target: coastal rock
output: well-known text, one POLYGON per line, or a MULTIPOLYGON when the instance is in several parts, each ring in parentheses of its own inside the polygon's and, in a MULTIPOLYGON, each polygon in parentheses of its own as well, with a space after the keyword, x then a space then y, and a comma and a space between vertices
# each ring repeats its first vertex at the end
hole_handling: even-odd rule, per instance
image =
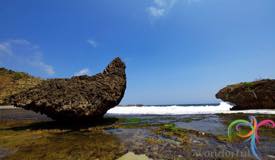
POLYGON ((264 80, 260 80, 252 82, 244 82, 237 84, 230 85, 220 90, 216 95, 216 97, 223 100, 224 101, 232 103, 235 106, 231 109, 234 110, 255 109, 275 109, 275 80, 265 79, 264 80))
POLYGON ((34 87, 42 82, 43 80, 29 75, 29 74, 22 72, 17 72, 3 68, 0 68, 0 105, 7 105, 9 104, 5 102, 5 99, 12 95, 17 94, 23 91, 25 91, 29 89, 34 87))
POLYGON ((125 65, 119 58, 115 58, 106 68, 103 72, 92 76, 85 75, 72 77, 71 79, 50 79, 42 82, 42 83, 31 89, 12 96, 9 98, 9 102, 17 107, 19 107, 44 114, 53 119, 64 121, 85 121, 100 118, 111 108, 119 104, 124 95, 126 87, 126 80, 125 65))

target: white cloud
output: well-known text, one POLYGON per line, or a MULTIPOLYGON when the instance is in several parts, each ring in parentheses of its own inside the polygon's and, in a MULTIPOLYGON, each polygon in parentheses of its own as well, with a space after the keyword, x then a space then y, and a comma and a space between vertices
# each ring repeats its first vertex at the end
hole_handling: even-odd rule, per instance
POLYGON ((3 54, 7 55, 11 55, 12 51, 11 51, 8 43, 0 43, 0 54, 5 55, 3 54))
POLYGON ((173 9, 173 7, 177 0, 153 0, 153 4, 147 8, 147 10, 150 16, 156 18, 161 17, 167 14, 172 7, 173 9))
POLYGON ((19 71, 22 67, 26 68, 30 68, 33 70, 40 71, 49 75, 53 75, 55 72, 52 66, 48 64, 43 61, 43 55, 39 46, 35 45, 28 41, 23 39, 10 39, 12 40, 8 40, 1 42, 0 43, 0 53, 1 63, 6 65, 7 66, 11 66, 15 68, 18 68, 19 71))
POLYGON ((87 42, 92 46, 95 48, 98 46, 98 43, 94 40, 89 39, 87 42))
POLYGON ((49 75, 51 75, 55 74, 55 72, 52 66, 44 63, 45 62, 39 61, 33 61, 35 62, 30 62, 30 64, 31 64, 35 67, 37 67, 44 71, 45 72, 49 75))
POLYGON ((155 17, 159 17, 164 15, 165 11, 165 9, 154 7, 152 6, 148 8, 149 13, 153 16, 155 17))
MULTIPOLYGON (((8 43, 12 43, 22 45, 29 45, 34 46, 33 44, 32 44, 28 41, 24 39, 12 39, 11 41, 10 39, 8 43)), ((35 47, 36 47, 37 46, 35 46, 35 47)))
POLYGON ((73 75, 77 76, 84 75, 89 75, 90 73, 89 69, 88 68, 84 68, 82 69, 78 72, 73 75))
POLYGON ((198 2, 201 2, 201 0, 181 0, 183 1, 175 0, 152 0, 152 4, 150 6, 146 8, 146 10, 151 18, 155 18, 154 19, 162 17, 168 14, 170 10, 174 7, 177 2, 184 2, 186 4, 190 4, 198 2))

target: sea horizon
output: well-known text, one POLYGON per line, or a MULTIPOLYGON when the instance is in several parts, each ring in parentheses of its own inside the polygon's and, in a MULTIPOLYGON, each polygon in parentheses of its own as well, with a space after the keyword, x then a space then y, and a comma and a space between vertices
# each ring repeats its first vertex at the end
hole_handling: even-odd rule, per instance
MULTIPOLYGON (((252 109, 232 111, 233 105, 230 104, 226 102, 221 102, 217 104, 191 104, 183 105, 185 104, 175 105, 122 105, 118 105, 110 109, 106 112, 106 115, 149 115, 147 116, 154 115, 205 115, 210 114, 208 115, 217 114, 236 114, 240 113, 245 114, 266 114, 273 115, 275 114, 275 110, 273 109, 252 109)), ((15 107, 11 105, 8 105, 4 106, 0 106, 0 109, 20 109, 24 110, 21 108, 15 107)))

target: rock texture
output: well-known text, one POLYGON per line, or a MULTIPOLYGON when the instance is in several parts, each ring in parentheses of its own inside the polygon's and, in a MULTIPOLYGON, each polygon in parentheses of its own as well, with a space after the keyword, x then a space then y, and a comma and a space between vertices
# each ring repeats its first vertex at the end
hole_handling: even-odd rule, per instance
POLYGON ((17 72, 3 68, 0 68, 0 104, 8 105, 5 103, 5 99, 10 96, 27 90, 34 87, 42 82, 42 80, 29 75, 23 72, 17 72))
POLYGON ((262 80, 251 82, 245 82, 228 86, 220 90, 216 95, 216 97, 223 100, 224 101, 232 103, 235 105, 232 109, 233 110, 255 109, 275 109, 275 80, 265 79, 266 80, 262 80))
POLYGON ((25 109, 31 110, 45 114, 55 120, 70 121, 85 121, 100 118, 111 108, 119 104, 124 95, 126 87, 126 82, 125 65, 118 57, 111 62, 103 72, 92 76, 76 76, 69 79, 52 79, 44 81, 37 86, 31 89, 10 97, 9 102, 17 107, 21 107, 25 109))

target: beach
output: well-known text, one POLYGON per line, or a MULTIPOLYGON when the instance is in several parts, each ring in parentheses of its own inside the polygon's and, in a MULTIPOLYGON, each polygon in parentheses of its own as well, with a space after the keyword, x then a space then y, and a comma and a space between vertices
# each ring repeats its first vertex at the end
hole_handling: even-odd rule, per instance
POLYGON ((275 17, 275 0, 248 0, 244 1, 220 0, 122 0, 116 1, 86 0, 78 1, 54 0, 50 1, 44 0, 1 0, 0 11, 1 24, 0 31, 0 160, 275 160, 275 17))
MULTIPOLYGON (((5 160, 20 159, 41 159, 45 160, 52 159, 104 159, 118 159, 138 157, 141 159, 245 159, 254 159, 249 150, 249 144, 245 143, 241 140, 229 141, 227 135, 228 126, 233 120, 240 119, 248 119, 249 113, 242 113, 226 114, 222 113, 188 114, 149 114, 121 114, 115 113, 116 108, 108 112, 102 121, 86 124, 66 124, 54 121, 43 115, 21 109, 16 109, 9 107, 1 107, 0 114, 0 158, 5 160)), ((264 159, 274 159, 275 153, 275 132, 270 128, 262 128, 260 131, 260 143, 257 147, 264 159)), ((275 115, 271 114, 262 114, 254 113, 257 120, 270 119, 275 120, 275 115)), ((116 109, 121 111, 121 108, 116 109)))

